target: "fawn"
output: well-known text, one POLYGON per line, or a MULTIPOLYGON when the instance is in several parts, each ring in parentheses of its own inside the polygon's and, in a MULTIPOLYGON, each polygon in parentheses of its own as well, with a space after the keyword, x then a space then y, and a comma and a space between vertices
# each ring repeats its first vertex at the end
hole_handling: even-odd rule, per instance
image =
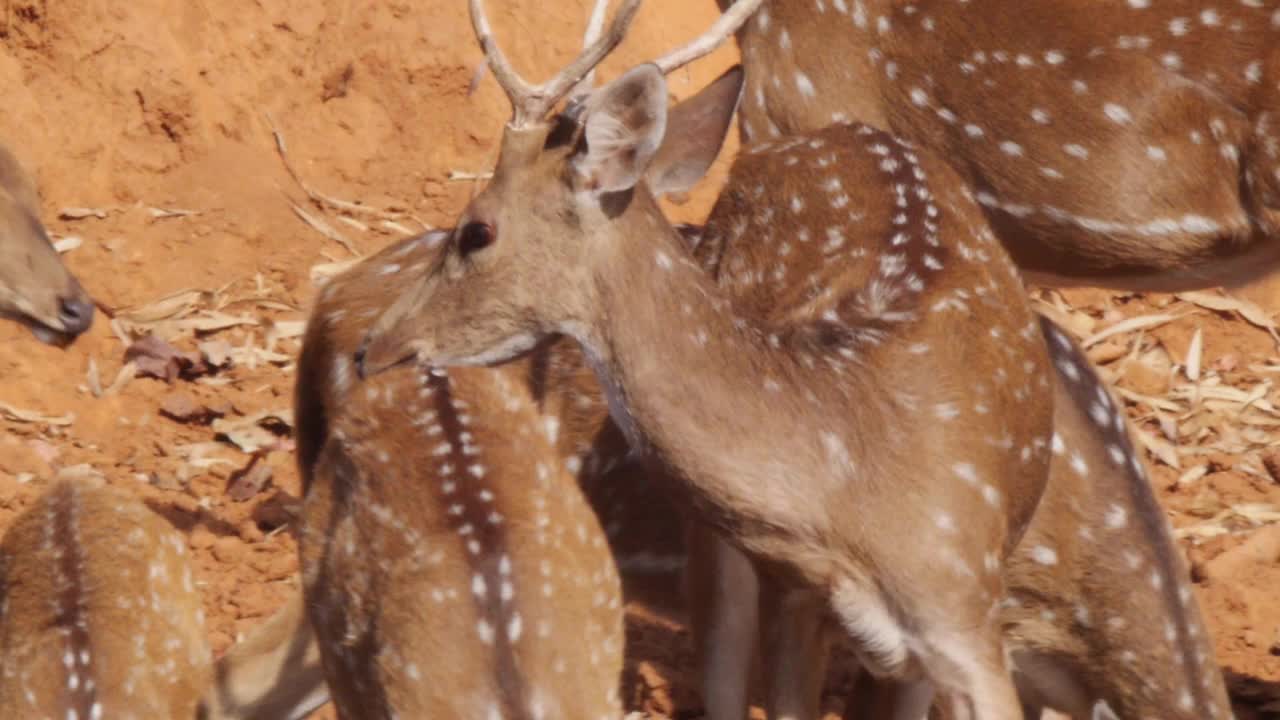
POLYGON ((208 647, 200 598, 195 588, 185 538, 131 494, 105 486, 64 480, 57 482, 13 523, 0 546, 0 715, 88 720, 104 718, 196 718, 200 697, 212 675, 212 658, 208 647))
MULTIPOLYGON (((610 48, 587 52, 548 84, 534 89, 518 78, 494 43, 481 4, 472 0, 472 22, 490 65, 514 105, 493 181, 473 199, 418 291, 400 298, 372 327, 357 355, 359 373, 370 380, 414 357, 434 366, 493 364, 516 357, 552 334, 566 334, 583 346, 606 391, 612 415, 634 445, 671 470, 695 507, 776 582, 817 599, 853 641, 863 662, 885 676, 928 679, 955 708, 985 718, 1015 718, 1020 712, 996 618, 1004 592, 1000 569, 1036 506, 1047 474, 1051 418, 1046 352, 1012 266, 987 230, 979 208, 945 165, 868 126, 831 128, 766 153, 768 174, 755 175, 747 193, 780 193, 798 199, 797 216, 823 221, 806 241, 820 243, 838 264, 797 269, 810 288, 774 302, 729 295, 692 262, 652 195, 685 188, 699 177, 720 147, 742 82, 734 71, 668 114, 664 74, 710 50, 750 14, 751 5, 736 4, 703 37, 655 62, 633 69, 548 122, 543 116, 610 48), (918 444, 942 459, 926 478, 920 471, 918 444), (921 428, 925 416, 965 420, 921 428), (862 224, 876 240, 860 243, 862 224)), ((800 238, 801 225, 781 214, 771 253, 800 238)), ((616 45, 635 2, 621 9, 606 38, 616 45)))
POLYGON ((528 387, 503 372, 474 369, 405 369, 357 385, 352 357, 381 306, 390 277, 417 277, 438 252, 446 234, 430 233, 415 241, 388 248, 328 283, 312 313, 299 365, 297 392, 299 461, 306 491, 300 541, 305 601, 331 694, 343 716, 605 718, 621 715, 618 688, 623 646, 619 580, 600 524, 554 447, 528 387))
POLYGON ((78 282, 64 266, 39 219, 39 203, 34 184, 10 151, 0 145, 0 250, 7 261, 0 266, 0 316, 25 324, 40 341, 49 344, 66 345, 91 327, 95 305, 78 282))
POLYGON ((997 234, 1020 267, 1038 282, 1172 290, 1245 282, 1275 268, 1280 258, 1280 6, 1273 0, 1213 3, 1139 0, 1109 2, 990 0, 770 0, 738 33, 747 79, 740 126, 746 144, 854 119, 885 127, 946 157, 976 192, 997 234))

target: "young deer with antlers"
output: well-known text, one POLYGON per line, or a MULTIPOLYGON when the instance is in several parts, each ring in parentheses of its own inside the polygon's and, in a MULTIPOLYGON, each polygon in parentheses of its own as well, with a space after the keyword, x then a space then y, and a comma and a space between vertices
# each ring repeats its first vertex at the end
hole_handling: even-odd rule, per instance
POLYGON ((440 253, 445 233, 430 233, 418 241, 389 248, 329 283, 312 315, 302 353, 297 390, 300 465, 306 487, 300 544, 306 602, 332 696, 343 716, 530 718, 609 718, 621 714, 618 685, 624 647, 619 582, 603 531, 544 430, 545 424, 527 388, 504 372, 470 369, 391 372, 357 385, 351 358, 383 303, 389 276, 420 277, 440 253))
POLYGON ((68 344, 91 326, 94 313, 94 303, 62 263, 39 219, 39 203, 34 184, 8 149, 0 145, 0 254, 5 260, 0 266, 0 316, 17 321, 27 326, 41 342, 62 345, 68 344))
POLYGON ((106 486, 64 480, 55 484, 12 524, 0 545, 0 713, 7 717, 43 717, 88 720, 107 718, 198 718, 200 698, 211 678, 212 658, 208 647, 200 597, 195 588, 185 538, 132 495, 106 486))
POLYGON ((1280 261, 1280 5, 1273 0, 1213 3, 1137 0, 1109 2, 992 0, 770 0, 738 34, 748 80, 740 122, 746 144, 854 119, 885 127, 946 157, 974 189, 998 235, 1019 265, 1041 282, 1102 284, 1143 289, 1181 289, 1242 282, 1274 269, 1280 261))
POLYGON ((606 388, 612 412, 632 442, 673 471, 698 509, 776 581, 819 598, 852 639, 864 662, 888 676, 927 678, 956 709, 983 718, 1017 718, 1020 712, 997 622, 1003 560, 1026 526, 1047 476, 1051 419, 1045 351, 1016 275, 983 223, 980 210, 943 164, 870 127, 837 127, 752 156, 745 182, 750 194, 778 193, 796 202, 761 252, 786 253, 789 242, 819 242, 830 262, 792 270, 809 280, 808 291, 769 301, 728 294, 694 264, 652 195, 684 188, 701 176, 719 149, 739 93, 741 76, 734 71, 668 115, 664 73, 709 51, 749 15, 750 5, 735 5, 707 34, 673 54, 629 72, 549 122, 542 115, 621 39, 635 2, 624 5, 605 39, 541 89, 521 82, 494 44, 480 2, 472 0, 472 18, 485 53, 515 106, 492 183, 475 198, 418 292, 400 299, 375 325, 357 357, 366 378, 415 356, 432 365, 484 365, 514 358, 554 332, 569 335, 585 348, 606 388), (922 473, 919 446, 938 461, 922 473), (923 417, 965 418, 922 428, 923 417))

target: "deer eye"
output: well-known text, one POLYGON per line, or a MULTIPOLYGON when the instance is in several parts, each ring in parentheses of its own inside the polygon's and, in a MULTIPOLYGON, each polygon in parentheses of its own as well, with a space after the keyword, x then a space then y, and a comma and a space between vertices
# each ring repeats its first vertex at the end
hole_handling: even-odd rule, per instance
POLYGON ((460 231, 458 243, 459 252, 464 258, 491 245, 495 239, 496 235, 491 225, 480 222, 468 222, 460 231))

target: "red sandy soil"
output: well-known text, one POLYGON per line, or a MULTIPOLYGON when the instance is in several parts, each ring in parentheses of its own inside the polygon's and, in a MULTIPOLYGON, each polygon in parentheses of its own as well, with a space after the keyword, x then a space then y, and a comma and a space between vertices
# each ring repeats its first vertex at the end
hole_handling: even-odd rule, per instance
MULTIPOLYGON (((310 186, 330 196, 393 212, 406 232, 448 223, 474 189, 472 182, 448 180, 451 172, 477 173, 491 168, 506 106, 491 77, 467 94, 480 60, 461 1, 435 4, 341 0, 132 0, 12 0, 0 9, 0 87, 5 87, 0 136, 36 175, 50 231, 84 241, 64 258, 94 296, 111 308, 141 307, 180 290, 219 291, 196 300, 261 324, 233 327, 198 338, 262 348, 267 321, 301 321, 314 293, 309 269, 351 254, 298 218, 294 204, 325 221, 364 255, 403 234, 372 213, 347 213, 360 227, 309 201, 284 165, 271 129, 278 128, 296 173, 310 186), (87 217, 59 217, 66 207, 102 210, 87 217), (197 212, 157 218, 154 208, 197 212)), ((300 488, 287 439, 264 457, 273 477, 263 490, 240 502, 227 493, 232 473, 249 465, 249 455, 217 439, 208 425, 176 422, 158 411, 177 394, 230 411, 230 418, 289 408, 293 379, 290 363, 238 364, 199 381, 137 379, 95 398, 91 373, 109 387, 124 362, 124 346, 101 315, 92 331, 67 351, 41 346, 17 325, 0 324, 0 402, 49 416, 75 415, 69 426, 0 419, 0 531, 58 474, 94 472, 147 498, 189 536, 218 654, 274 610, 292 591, 297 565, 289 518, 300 488)), ((1184 539, 1224 665, 1250 708, 1277 702, 1280 660, 1280 529, 1270 517, 1220 516, 1223 509, 1248 504, 1280 505, 1280 465, 1258 475, 1265 451, 1204 455, 1205 476, 1175 487, 1183 471, 1155 463, 1156 483, 1176 527, 1218 518, 1224 533, 1184 539), (1248 541, 1254 554, 1229 553, 1248 541)), ((492 2, 504 46, 518 67, 537 80, 570 58, 587 12, 584 0, 492 2)), ((638 709, 684 713, 696 709, 683 630, 636 616, 629 638, 634 656, 624 694, 638 709)), ((1250 363, 1275 362, 1278 345, 1266 332, 1231 312, 1202 311, 1148 332, 1146 339, 1181 363, 1196 328, 1202 328, 1204 366, 1245 370, 1250 363)), ((630 39, 602 71, 605 78, 694 34, 714 18, 715 3, 651 0, 641 12, 630 39)), ((1124 297, 1083 291, 1066 295, 1077 316, 1105 324, 1154 311, 1169 299, 1124 297)), ((672 94, 684 98, 734 61, 732 49, 672 77, 672 94)), ((672 212, 677 219, 697 220, 715 191, 714 180, 672 212)), ((1121 379, 1151 396, 1168 392, 1167 377, 1127 374, 1121 379)), ((1280 291, 1263 287, 1249 293, 1268 312, 1280 311, 1280 291)), ((1150 426, 1151 408, 1130 402, 1131 415, 1150 426)), ((164 330, 185 350, 198 342, 171 327, 164 330)), ((298 349, 295 338, 275 347, 288 358, 298 349)), ((1242 706, 1241 718, 1262 717, 1242 706)))

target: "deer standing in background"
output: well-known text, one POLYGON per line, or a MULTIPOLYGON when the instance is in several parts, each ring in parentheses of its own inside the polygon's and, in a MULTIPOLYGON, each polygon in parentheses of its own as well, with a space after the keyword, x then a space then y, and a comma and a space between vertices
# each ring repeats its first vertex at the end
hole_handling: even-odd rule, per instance
MULTIPOLYGON (((686 188, 701 175, 720 146, 742 81, 734 71, 668 115, 664 73, 707 52, 744 20, 751 6, 734 6, 708 33, 667 57, 634 69, 548 122, 546 112, 608 51, 588 53, 543 87, 533 89, 517 77, 495 45, 479 1, 471 2, 472 19, 491 66, 515 106, 492 183, 474 199, 418 291, 399 299, 375 325, 358 355, 362 374, 376 381, 383 371, 414 357, 435 366, 490 364, 512 359, 557 332, 581 343, 604 385, 613 416, 630 440, 673 473, 701 515, 749 554, 770 580, 804 596, 839 622, 866 664, 884 676, 927 679, 955 711, 989 719, 1021 716, 997 622, 1003 561, 1025 528, 1047 476, 1051 419, 1046 353, 1016 275, 985 226, 980 210, 942 163, 871 127, 836 127, 760 153, 785 170, 749 178, 746 192, 785 192, 814 231, 807 239, 777 234, 761 251, 785 254, 785 242, 814 242, 826 249, 828 262, 794 269, 809 287, 767 304, 726 292, 692 262, 652 195, 686 188), (922 418, 940 416, 956 421, 923 427, 922 418)), ((619 41, 634 2, 623 7, 608 36, 619 41)))
POLYGON ((508 372, 472 369, 391 372, 358 384, 351 358, 385 301, 386 286, 399 274, 415 279, 439 254, 445 233, 430 233, 421 240, 389 248, 329 283, 313 313, 300 359, 297 392, 299 462, 306 490, 300 539, 306 604, 333 699, 344 717, 610 718, 620 716, 619 677, 622 668, 623 630, 619 580, 601 527, 548 436, 548 426, 526 384, 512 381, 508 372))
POLYGON ((196 720, 200 696, 210 681, 212 660, 207 641, 201 599, 195 587, 185 538, 130 493, 83 482, 59 481, 13 522, 0 545, 0 716, 76 720, 176 718, 196 720))
POLYGON ((0 256, 5 259, 0 265, 0 316, 17 321, 27 326, 42 343, 67 345, 91 326, 94 313, 94 303, 62 263, 39 219, 39 203, 34 184, 10 151, 0 145, 0 256))
POLYGON ((1042 282, 1169 290, 1241 283, 1275 269, 1280 261, 1280 4, 1274 0, 1234 0, 1215 4, 1182 0, 1040 0, 769 0, 737 34, 747 77, 740 124, 745 145, 853 119, 886 128, 945 158, 974 190, 1000 240, 1031 279, 1042 282))

